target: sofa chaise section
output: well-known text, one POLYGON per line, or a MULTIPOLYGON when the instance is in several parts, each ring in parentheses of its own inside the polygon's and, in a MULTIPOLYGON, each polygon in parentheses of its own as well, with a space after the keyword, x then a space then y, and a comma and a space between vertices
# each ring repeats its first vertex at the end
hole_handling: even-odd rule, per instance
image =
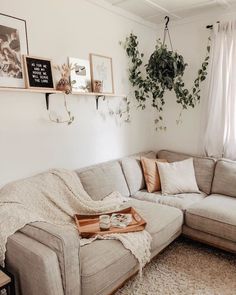
POLYGON ((212 194, 208 196, 202 201, 189 207, 185 216, 185 221, 186 225, 184 227, 183 233, 192 238, 200 240, 217 247, 236 253, 236 163, 232 161, 222 159, 222 160, 217 161, 212 188, 212 194))
MULTIPOLYGON (((126 280, 136 272, 138 271, 139 267, 137 261, 129 250, 125 249, 119 241, 97 241, 80 248, 81 276, 81 286, 82 294, 89 295, 103 295, 112 293, 115 290, 126 280)), ((180 235, 182 231, 183 215, 181 211, 175 208, 150 203, 131 199, 128 203, 128 205, 133 206, 144 218, 147 222, 146 230, 152 235, 151 253, 152 258, 156 255, 180 235)))
MULTIPOLYGON (((143 155, 150 157, 155 157, 155 153, 151 152, 138 154, 125 159, 127 165, 124 171, 123 159, 115 161, 100 164, 76 171, 82 183, 84 188, 93 199, 98 200, 102 199, 113 191, 118 191, 128 198, 127 206, 133 206, 144 218, 147 222, 147 231, 149 231, 153 239, 151 247, 152 257, 156 255, 182 233, 183 215, 181 211, 177 209, 148 202, 140 201, 130 197, 131 192, 141 190, 145 185, 140 164, 140 156, 143 155), (128 176, 129 182, 127 180, 127 169, 130 172, 128 176)), ((81 286, 82 294, 91 295, 98 295, 109 294, 119 287, 121 284, 137 271, 139 267, 137 261, 132 254, 117 241, 104 241, 97 241, 80 248, 81 278, 81 286)))

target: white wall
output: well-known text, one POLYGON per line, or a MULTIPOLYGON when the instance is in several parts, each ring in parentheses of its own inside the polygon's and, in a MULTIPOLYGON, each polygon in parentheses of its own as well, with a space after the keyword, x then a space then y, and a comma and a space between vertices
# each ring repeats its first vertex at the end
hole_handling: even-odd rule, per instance
MULTIPOLYGON (((108 116, 105 120, 95 108, 95 99, 78 96, 68 96, 69 106, 77 120, 70 126, 51 123, 48 118, 48 114, 45 107, 45 97, 41 94, 12 93, 0 92, 0 186, 9 181, 23 177, 28 176, 51 167, 77 168, 127 155, 136 152, 149 149, 157 150, 163 148, 193 153, 199 153, 199 146, 202 141, 201 132, 201 125, 203 118, 204 101, 207 97, 207 84, 204 83, 201 95, 202 99, 200 106, 183 114, 183 123, 179 126, 175 125, 180 108, 175 102, 175 97, 173 93, 167 93, 164 116, 166 120, 167 132, 155 132, 150 110, 143 112, 133 112, 132 124, 120 124, 108 116)), ((64 63, 68 56, 83 58, 87 58, 90 52, 111 56, 113 60, 115 87, 117 93, 129 93, 129 86, 127 72, 127 60, 123 50, 118 43, 131 31, 138 35, 140 42, 140 47, 146 54, 151 53, 155 45, 156 38, 163 36, 162 26, 156 31, 96 6, 84 0, 42 0, 38 1, 22 0, 1 0, 1 12, 22 18, 27 20, 30 55, 52 58, 56 64, 64 63)), ((210 32, 204 26, 222 18, 218 16, 205 17, 199 21, 176 24, 170 22, 170 30, 174 47, 181 54, 189 65, 186 71, 185 79, 187 86, 191 86, 205 54, 207 38, 210 32)), ((61 111, 62 102, 62 95, 56 95, 50 98, 50 108, 61 111)), ((116 105, 119 99, 113 98, 110 103, 116 105)), ((106 111, 106 103, 101 103, 101 110, 106 111)))
MULTIPOLYGON (((0 185, 15 179, 31 175, 52 167, 77 168, 119 157, 150 148, 150 134, 146 131, 149 125, 149 119, 148 112, 135 112, 131 124, 119 124, 112 118, 103 119, 101 115, 95 110, 95 97, 68 96, 69 106, 76 119, 74 123, 70 126, 51 123, 48 119, 48 114, 45 107, 45 97, 41 94, 12 93, 0 92, 0 185)), ((7 14, 26 19, 27 23, 30 54, 53 59, 55 63, 60 64, 66 62, 68 56, 83 58, 87 58, 90 52, 113 57, 113 66, 115 85, 115 92, 120 93, 127 93, 129 86, 127 74, 127 61, 124 51, 118 43, 132 30, 140 36, 142 46, 150 43, 154 44, 155 32, 148 28, 105 10, 83 0, 56 0, 52 1, 44 0, 37 1, 23 0, 1 0, 1 12, 7 14)), ((62 104, 62 96, 56 95, 50 99, 50 109, 58 109, 62 104)), ((101 109, 106 112, 106 103, 101 103, 101 109)), ((111 103, 117 102, 120 98, 112 98, 111 103)), ((145 51, 149 51, 148 46, 145 51)))

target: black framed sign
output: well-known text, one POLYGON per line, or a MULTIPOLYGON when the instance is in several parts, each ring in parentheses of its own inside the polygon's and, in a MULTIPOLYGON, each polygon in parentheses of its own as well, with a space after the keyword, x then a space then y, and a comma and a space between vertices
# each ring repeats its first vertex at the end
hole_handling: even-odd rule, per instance
POLYGON ((55 89, 54 87, 53 76, 52 71, 51 60, 50 60, 43 58, 31 56, 24 56, 25 71, 26 83, 26 87, 28 88, 41 89, 55 89))

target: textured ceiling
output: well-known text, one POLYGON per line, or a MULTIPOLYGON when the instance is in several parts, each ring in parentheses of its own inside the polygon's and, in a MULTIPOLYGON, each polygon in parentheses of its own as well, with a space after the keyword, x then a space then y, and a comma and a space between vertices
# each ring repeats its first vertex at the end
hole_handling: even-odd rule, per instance
POLYGON ((170 16, 172 20, 180 20, 189 17, 196 16, 210 12, 222 12, 230 9, 234 7, 235 9, 236 0, 104 0, 108 3, 113 6, 133 14, 142 18, 143 20, 157 24, 163 22, 164 16, 166 15, 170 16))

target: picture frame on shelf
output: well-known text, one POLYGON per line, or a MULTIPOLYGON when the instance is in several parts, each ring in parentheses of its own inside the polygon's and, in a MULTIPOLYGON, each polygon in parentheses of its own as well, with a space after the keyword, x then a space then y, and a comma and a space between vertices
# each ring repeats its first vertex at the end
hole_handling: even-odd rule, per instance
POLYGON ((91 76, 92 80, 93 92, 97 92, 94 90, 97 89, 99 83, 101 92, 107 94, 114 94, 114 88, 113 71, 112 58, 110 57, 105 56, 91 53, 90 56, 91 76))
POLYGON ((29 54, 28 44, 27 29, 26 20, 22 19, 12 16, 0 13, 0 87, 15 88, 25 88, 24 74, 24 70, 22 56, 23 55, 29 54))
POLYGON ((51 60, 49 59, 38 57, 26 55, 23 56, 25 70, 25 74, 26 88, 31 89, 40 89, 51 90, 55 90, 53 75, 52 66, 51 60))
POLYGON ((70 76, 70 80, 72 89, 72 93, 87 93, 92 91, 91 83, 91 79, 90 64, 89 60, 70 57, 69 58, 69 65, 71 65, 72 71, 71 69, 70 76))

